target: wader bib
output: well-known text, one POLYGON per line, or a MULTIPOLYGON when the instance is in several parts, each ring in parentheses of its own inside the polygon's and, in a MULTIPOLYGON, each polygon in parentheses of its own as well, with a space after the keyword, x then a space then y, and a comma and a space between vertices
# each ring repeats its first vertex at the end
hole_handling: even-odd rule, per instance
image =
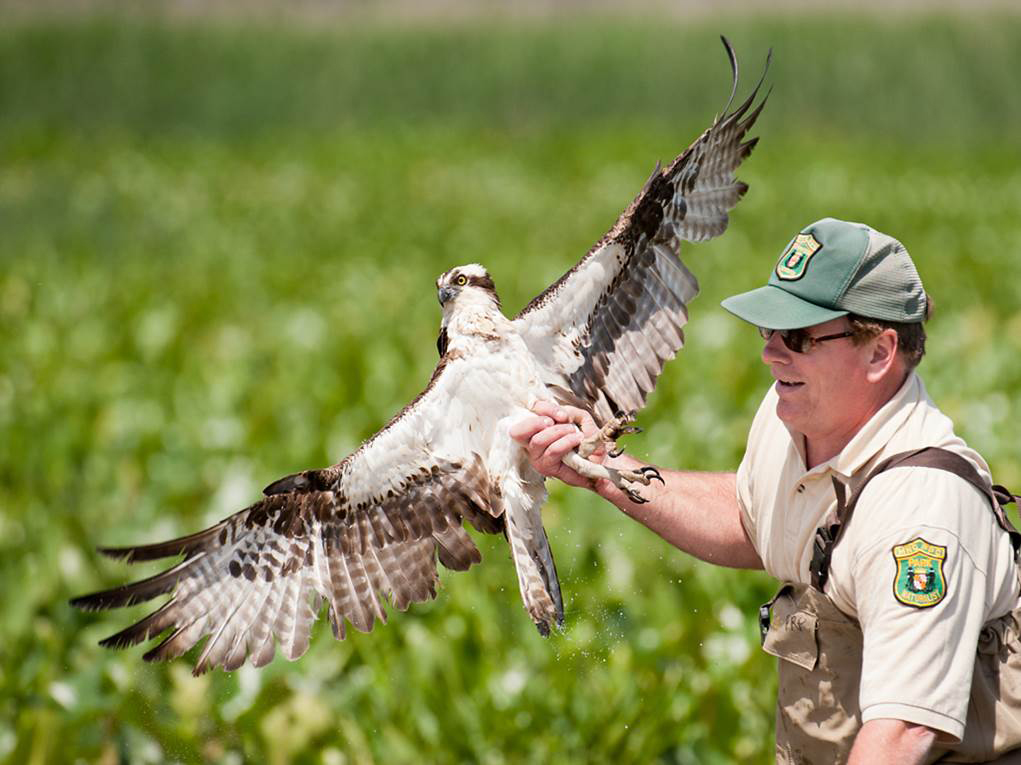
MULTIPOLYGON (((875 467, 846 502, 844 486, 833 478, 838 501, 836 523, 817 530, 811 569, 813 586, 787 584, 759 611, 764 651, 780 658, 776 729, 776 761, 785 765, 826 765, 846 762, 862 720, 858 700, 864 639, 859 623, 839 610, 824 593, 831 554, 853 512, 862 490, 877 473, 899 466, 922 466, 948 470, 968 481, 988 496, 998 524, 1008 532, 1018 565, 1021 536, 1006 517, 1003 507, 1017 498, 1001 487, 985 485, 972 465, 959 455, 935 447, 894 455, 875 467)), ((1021 764, 1021 607, 984 625, 978 643, 963 742, 934 747, 927 762, 988 762, 1021 764)))

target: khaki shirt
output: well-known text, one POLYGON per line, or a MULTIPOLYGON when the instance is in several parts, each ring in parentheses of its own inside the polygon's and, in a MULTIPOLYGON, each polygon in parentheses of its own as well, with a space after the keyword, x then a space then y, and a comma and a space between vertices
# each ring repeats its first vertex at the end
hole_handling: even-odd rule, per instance
MULTIPOLYGON (((1007 613, 1019 604, 1019 590, 1009 538, 997 524, 986 497, 959 477, 939 469, 910 467, 893 469, 876 477, 863 492, 853 516, 833 554, 826 593, 839 610, 859 622, 865 639, 859 700, 863 721, 888 718, 926 725, 943 733, 941 740, 958 741, 963 736, 975 650, 983 623, 1007 613), (894 595, 898 564, 892 549, 918 538, 947 550, 943 566, 946 588, 944 597, 933 607, 921 608, 902 604, 894 595)), ((981 457, 954 434, 952 423, 930 400, 919 377, 912 373, 894 397, 875 414, 836 457, 807 471, 803 436, 791 434, 775 414, 777 395, 771 387, 753 421, 745 454, 737 474, 737 492, 743 523, 768 573, 784 582, 811 584, 810 567, 815 529, 834 519, 836 503, 831 477, 836 476, 852 492, 874 465, 897 452, 932 445, 963 455, 989 480, 989 468, 981 457)))

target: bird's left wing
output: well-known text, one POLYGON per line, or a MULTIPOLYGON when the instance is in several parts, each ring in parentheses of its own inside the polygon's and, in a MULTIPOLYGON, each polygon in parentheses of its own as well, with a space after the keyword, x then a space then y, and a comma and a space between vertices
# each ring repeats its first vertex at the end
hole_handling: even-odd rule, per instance
POLYGON ((731 101, 710 127, 665 169, 657 167, 643 189, 610 230, 577 265, 526 306, 515 320, 518 331, 547 373, 547 381, 563 403, 577 404, 590 411, 599 425, 618 415, 637 412, 644 404, 664 365, 684 345, 682 328, 687 320, 687 304, 698 292, 697 280, 678 258, 680 240, 703 241, 721 234, 728 225, 728 212, 748 189, 733 173, 755 146, 758 138, 744 140, 767 100, 768 94, 754 107, 766 71, 748 99, 729 112, 738 80, 737 60, 727 39, 723 39, 733 70, 731 101))

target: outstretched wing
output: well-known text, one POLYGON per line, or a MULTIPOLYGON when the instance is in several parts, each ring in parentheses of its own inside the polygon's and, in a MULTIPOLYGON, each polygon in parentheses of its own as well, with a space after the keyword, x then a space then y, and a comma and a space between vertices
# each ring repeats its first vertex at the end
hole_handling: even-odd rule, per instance
POLYGON ((504 530, 487 472, 471 435, 481 430, 467 425, 474 413, 453 403, 456 386, 470 377, 470 360, 442 360, 425 391, 359 450, 334 467, 296 474, 271 484, 260 502, 197 534, 159 544, 101 550, 109 556, 135 562, 185 555, 179 565, 145 580, 75 599, 72 604, 88 610, 128 606, 172 592, 172 598, 158 610, 101 643, 121 648, 156 637, 170 628, 173 632, 143 657, 148 661, 178 657, 209 635, 194 671, 198 674, 219 665, 232 671, 249 657, 256 667, 271 661, 277 643, 290 660, 306 652, 312 623, 325 600, 336 638, 343 639, 345 619, 362 632, 372 629, 376 619, 386 622, 385 599, 400 609, 435 596, 437 577, 436 557, 448 568, 463 570, 482 559, 461 521, 465 518, 481 531, 493 533, 504 530))
POLYGON ((766 72, 746 101, 728 113, 737 87, 738 63, 728 40, 723 39, 734 73, 730 102, 709 128, 664 170, 657 167, 643 189, 610 230, 575 267, 535 299, 514 319, 519 332, 549 375, 547 381, 565 403, 574 403, 591 411, 599 425, 618 415, 641 410, 663 367, 683 345, 683 327, 687 320, 687 304, 698 292, 697 280, 678 258, 680 240, 704 241, 725 231, 729 212, 748 188, 734 177, 735 170, 757 144, 757 138, 744 139, 765 105, 768 94, 753 108, 766 72))

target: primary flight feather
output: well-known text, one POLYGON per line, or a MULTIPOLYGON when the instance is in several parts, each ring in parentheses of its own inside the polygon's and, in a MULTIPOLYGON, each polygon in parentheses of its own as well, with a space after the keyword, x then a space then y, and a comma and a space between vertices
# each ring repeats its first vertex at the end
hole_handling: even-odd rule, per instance
MULTIPOLYGON (((159 544, 100 550, 130 563, 184 555, 175 567, 144 580, 73 599, 73 605, 89 610, 128 606, 171 593, 164 606, 101 643, 122 648, 169 633, 143 658, 157 660, 178 657, 206 638, 194 671, 268 664, 277 649, 292 660, 307 651, 311 626, 325 602, 335 637, 344 638, 346 622, 365 632, 387 617, 387 601, 401 609, 436 596, 437 560, 449 569, 464 570, 482 559, 463 522, 484 533, 504 533, 509 543, 525 608, 543 635, 563 623, 563 604, 554 561, 540 517, 546 494, 543 480, 507 431, 537 400, 553 400, 590 410, 608 442, 643 405, 664 365, 682 346, 687 303, 697 294, 697 281, 678 258, 680 240, 703 241, 724 232, 729 212, 748 188, 733 175, 758 139, 745 139, 769 95, 754 105, 763 79, 744 102, 731 111, 738 75, 736 57, 724 38, 734 75, 729 103, 710 127, 665 169, 658 168, 613 227, 576 266, 537 297, 512 320, 503 315, 491 275, 478 263, 451 269, 436 280, 442 316, 438 347, 441 358, 425 390, 376 434, 338 464, 285 477, 267 486, 263 499, 202 532, 159 544)), ((564 461, 586 474, 609 478, 640 501, 633 486, 659 477, 652 467, 631 475, 602 467, 573 452, 564 461)))

